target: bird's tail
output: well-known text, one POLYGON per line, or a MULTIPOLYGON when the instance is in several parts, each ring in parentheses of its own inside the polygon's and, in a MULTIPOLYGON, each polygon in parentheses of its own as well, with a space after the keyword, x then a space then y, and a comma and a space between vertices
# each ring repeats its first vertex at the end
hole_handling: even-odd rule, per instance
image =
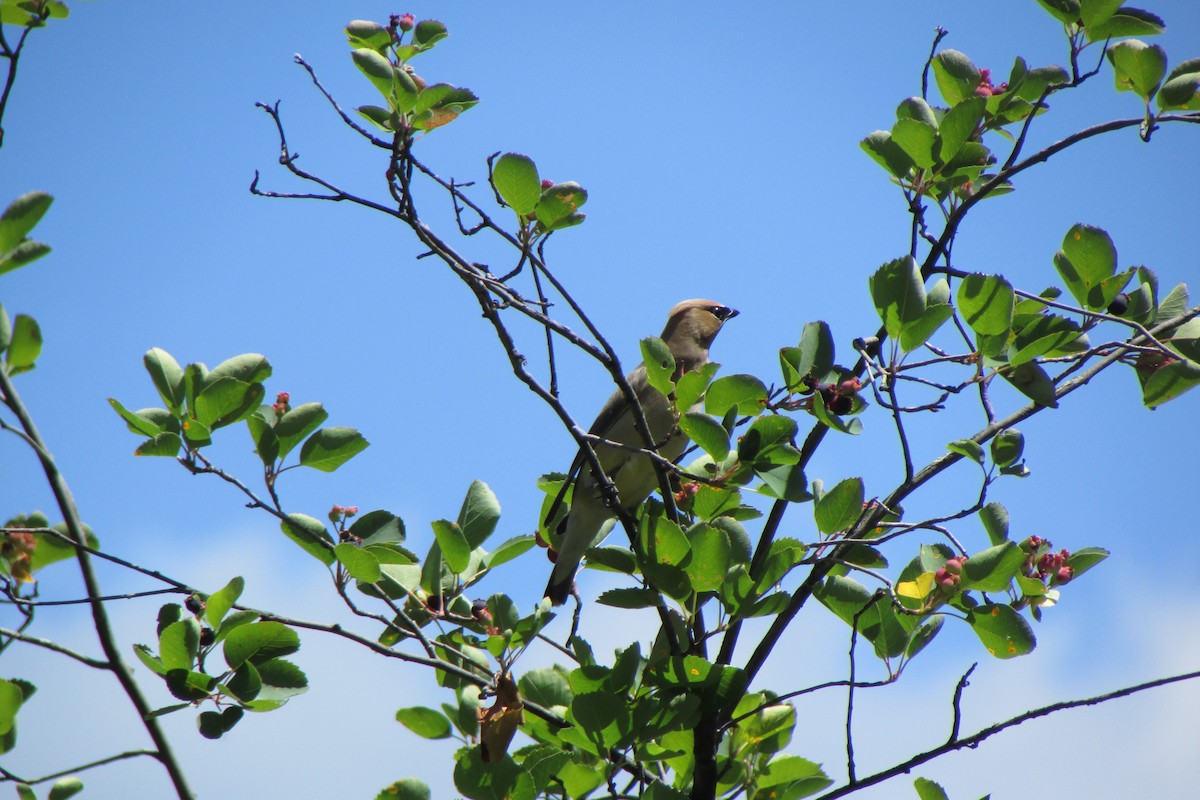
POLYGON ((544 592, 544 596, 550 599, 554 606, 559 606, 564 604, 570 594, 574 580, 575 568, 560 577, 557 570, 553 571, 544 592))

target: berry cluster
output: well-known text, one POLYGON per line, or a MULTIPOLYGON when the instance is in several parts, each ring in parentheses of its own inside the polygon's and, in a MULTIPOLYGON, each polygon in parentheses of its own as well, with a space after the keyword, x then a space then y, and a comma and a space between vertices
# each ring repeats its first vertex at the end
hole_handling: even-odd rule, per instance
POLYGON ((952 593, 956 591, 961 579, 961 575, 964 563, 968 560, 967 556, 961 555, 949 559, 935 573, 934 579, 937 585, 942 589, 952 593))
POLYGON ((287 392, 281 392, 277 394, 276 402, 271 406, 277 415, 281 415, 290 410, 290 394, 287 392))
POLYGON ((1052 545, 1050 541, 1037 536, 1030 536, 1028 540, 1029 553, 1023 567, 1023 573, 1028 577, 1034 577, 1045 582, 1050 586, 1062 585, 1068 583, 1074 575, 1074 568, 1068 565, 1071 553, 1065 548, 1056 553, 1051 552, 1052 545))
MULTIPOLYGON (((863 383, 857 378, 851 377, 836 383, 821 383, 811 376, 804 376, 805 393, 813 392, 821 395, 825 408, 834 414, 841 415, 849 413, 854 408, 854 400, 863 383)), ((811 409, 811 397, 807 404, 811 409)))
POLYGON ((29 582, 33 580, 31 572, 31 557, 36 547, 37 542, 35 534, 30 533, 14 532, 0 536, 0 557, 8 563, 8 568, 12 577, 19 582, 29 582))
POLYGON ((990 69, 980 69, 981 79, 979 84, 974 91, 975 95, 986 97, 1001 94, 1007 91, 1008 87, 1007 82, 1003 82, 998 85, 994 86, 991 81, 991 73, 990 69))
POLYGON ((415 19, 412 13, 407 13, 402 15, 394 14, 390 15, 388 29, 392 36, 393 40, 399 40, 401 32, 407 32, 413 30, 415 23, 415 19))

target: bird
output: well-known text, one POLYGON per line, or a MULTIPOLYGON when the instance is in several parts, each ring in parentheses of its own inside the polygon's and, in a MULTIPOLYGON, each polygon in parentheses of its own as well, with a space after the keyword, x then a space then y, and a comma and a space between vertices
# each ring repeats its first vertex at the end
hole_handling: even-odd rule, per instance
MULTIPOLYGON (((602 537, 609 522, 618 515, 605 504, 597 478, 589 467, 582 447, 574 460, 563 485, 544 519, 548 528, 558 515, 568 488, 574 486, 569 512, 555 527, 562 534, 555 561, 544 595, 555 605, 563 605, 571 591, 578 566, 586 550, 602 537)), ((725 322, 738 315, 739 311, 712 300, 692 299, 678 303, 670 311, 661 338, 675 359, 675 379, 708 363, 710 345, 725 322)), ((677 427, 678 415, 673 398, 668 398, 650 385, 644 363, 633 370, 625 379, 638 399, 659 455, 674 462, 682 453, 689 440, 677 427)), ((606 476, 616 485, 620 506, 628 512, 635 508, 658 487, 657 473, 650 457, 608 445, 598 444, 593 447, 606 476)), ((620 388, 609 397, 588 431, 591 435, 645 449, 645 440, 636 429, 633 412, 620 388)))

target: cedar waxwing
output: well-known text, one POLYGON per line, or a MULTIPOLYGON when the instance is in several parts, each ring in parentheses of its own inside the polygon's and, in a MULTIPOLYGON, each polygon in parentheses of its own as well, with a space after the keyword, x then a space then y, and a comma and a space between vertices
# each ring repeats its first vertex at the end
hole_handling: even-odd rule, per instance
MULTIPOLYGON (((569 513, 556 529, 562 534, 553 570, 544 594, 555 605, 562 605, 570 593, 575 573, 586 550, 595 543, 616 513, 605 505, 596 478, 586 464, 586 456, 582 450, 574 460, 563 488, 552 505, 545 521, 548 525, 557 514, 567 488, 575 483, 569 513)), ((694 299, 681 302, 671 310, 661 337, 676 361, 675 379, 708 363, 709 348, 724 322, 737 315, 738 311, 709 300, 694 299)), ((681 455, 689 440, 677 427, 678 413, 673 402, 649 384, 644 365, 639 365, 626 379, 638 399, 658 452, 664 458, 673 461, 681 455)), ((649 457, 611 446, 594 445, 597 457, 605 473, 616 486, 621 506, 628 511, 637 507, 659 484, 653 462, 649 457)), ((631 410, 619 388, 607 401, 589 430, 592 435, 646 449, 644 439, 637 431, 631 410)), ((700 402, 692 410, 703 408, 700 402)))

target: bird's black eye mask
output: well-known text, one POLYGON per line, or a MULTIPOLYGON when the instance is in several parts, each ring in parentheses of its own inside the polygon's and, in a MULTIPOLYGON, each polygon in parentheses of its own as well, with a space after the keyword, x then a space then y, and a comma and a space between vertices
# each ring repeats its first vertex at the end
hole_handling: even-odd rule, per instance
POLYGON ((718 306, 713 306, 708 309, 713 315, 723 322, 728 320, 738 315, 738 311, 729 307, 716 305, 718 306))

